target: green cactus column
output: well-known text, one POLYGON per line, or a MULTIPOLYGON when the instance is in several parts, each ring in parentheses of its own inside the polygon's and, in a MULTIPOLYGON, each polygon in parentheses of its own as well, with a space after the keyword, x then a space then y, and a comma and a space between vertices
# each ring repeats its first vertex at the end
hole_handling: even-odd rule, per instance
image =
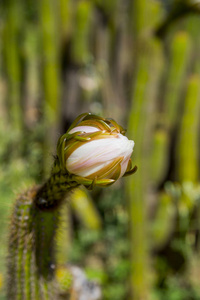
POLYGON ((127 178, 127 195, 129 203, 130 232, 131 246, 131 272, 130 276, 131 286, 131 299, 138 300, 147 300, 149 296, 149 291, 151 283, 150 276, 148 252, 147 218, 146 217, 146 205, 145 201, 146 197, 147 185, 150 179, 149 174, 153 171, 149 169, 148 156, 150 155, 148 150, 151 143, 152 130, 154 125, 154 115, 150 113, 152 108, 155 107, 155 101, 158 88, 160 73, 162 70, 162 51, 161 46, 156 40, 152 39, 153 40, 148 40, 139 55, 138 60, 136 79, 134 83, 134 87, 132 99, 132 104, 129 117, 128 128, 128 133, 131 139, 135 140, 135 146, 133 155, 134 159, 134 163, 138 166, 138 170, 134 178, 127 178), (153 69, 153 77, 152 74, 152 67, 153 69), (151 56, 151 62, 149 59, 151 56))
POLYGON ((151 166, 152 173, 151 174, 151 178, 152 184, 154 188, 158 186, 163 180, 166 175, 166 174, 168 167, 168 163, 169 157, 168 159, 169 143, 169 134, 166 128, 159 128, 155 130, 155 131, 152 138, 152 149, 150 162, 151 166))
MULTIPOLYGON (((43 87, 43 100, 44 98, 43 107, 43 128, 45 128, 45 133, 43 141, 43 145, 44 153, 48 153, 49 149, 53 149, 53 145, 55 144, 56 140, 56 132, 59 122, 60 93, 61 89, 60 82, 61 76, 60 53, 60 46, 62 33, 61 33, 59 25, 60 18, 59 13, 59 1, 53 0, 42 0, 38 2, 39 17, 40 25, 42 53, 42 72, 41 72, 43 87)), ((43 163, 43 167, 45 178, 49 173, 50 160, 50 156, 44 154, 43 163)))
POLYGON ((37 276, 36 269, 35 257, 34 252, 35 238, 33 230, 33 223, 35 212, 33 204, 33 198, 35 197, 37 189, 35 188, 30 190, 19 196, 15 204, 12 216, 10 227, 9 245, 8 252, 8 276, 7 299, 19 300, 22 299, 33 299, 40 300, 39 283, 39 276, 37 276))
POLYGON ((70 175, 61 169, 57 158, 55 161, 51 176, 47 182, 43 186, 35 187, 20 195, 15 204, 10 225, 8 271, 8 282, 7 295, 9 300, 54 300, 58 299, 57 284, 55 278, 56 260, 55 262, 56 235, 60 217, 60 212, 66 193, 78 184, 70 179, 70 175))
POLYGON ((7 77, 8 89, 8 98, 9 112, 10 122, 15 130, 20 130, 22 127, 22 113, 20 101, 20 91, 22 78, 21 75, 22 70, 20 64, 20 49, 18 45, 18 41, 20 33, 23 17, 23 6, 22 1, 16 1, 10 0, 6 2, 6 6, 1 8, 5 9, 5 17, 3 29, 3 46, 4 64, 5 72, 7 77), (18 16, 22 16, 19 18, 18 16))
POLYGON ((56 231, 58 224, 59 210, 43 211, 37 208, 34 204, 34 200, 37 194, 38 187, 36 187, 20 195, 18 198, 13 212, 10 231, 9 244, 8 275, 7 299, 14 300, 42 300, 57 299, 57 293, 56 284, 54 276, 55 270, 55 257, 56 231))
POLYGON ((88 62, 90 59, 89 43, 88 42, 90 37, 91 23, 91 15, 93 7, 92 1, 82 0, 77 2, 76 12, 75 17, 75 24, 74 32, 72 40, 72 53, 71 53, 73 61, 78 65, 81 65, 88 62))
POLYGON ((59 4, 60 14, 59 13, 60 18, 61 36, 62 42, 65 42, 68 37, 69 34, 71 29, 72 29, 72 9, 73 1, 69 0, 59 0, 59 4))
POLYGON ((57 32, 58 26, 58 2, 54 0, 43 0, 39 2, 40 16, 40 21, 42 40, 41 39, 43 50, 43 77, 44 85, 45 107, 46 112, 47 116, 51 122, 55 122, 58 116, 59 100, 60 94, 59 96, 60 85, 59 87, 60 75, 59 52, 60 40, 60 36, 57 32))
POLYGON ((129 201, 129 205, 131 250, 131 289, 132 290, 130 299, 138 300, 143 299, 147 296, 147 280, 146 276, 147 256, 147 248, 145 230, 145 224, 144 189, 143 182, 144 184, 143 171, 141 168, 143 155, 143 139, 142 139, 145 114, 144 112, 145 108, 144 87, 146 86, 148 79, 148 72, 146 68, 147 63, 147 57, 145 56, 140 58, 134 96, 135 101, 131 110, 128 129, 131 136, 137 143, 137 148, 134 150, 136 159, 136 164, 140 166, 134 179, 134 183, 129 177, 127 180, 127 194, 129 201), (139 137, 139 132, 135 128, 140 128, 141 139, 139 137))
POLYGON ((199 111, 200 107, 199 103, 200 97, 200 78, 198 74, 190 76, 188 83, 183 114, 180 128, 179 141, 178 139, 176 158, 177 156, 178 177, 181 182, 188 181, 196 182, 198 179, 198 166, 199 162, 198 159, 199 153, 198 149, 199 129, 199 111))
POLYGON ((154 220, 152 220, 152 225, 150 230, 151 232, 151 241, 150 241, 153 251, 161 249, 167 242, 174 230, 174 228, 176 224, 176 208, 173 202, 173 200, 172 196, 163 191, 158 194, 158 205, 154 220))
POLYGON ((178 32, 172 40, 170 58, 170 62, 166 82, 165 102, 166 116, 166 121, 169 128, 174 128, 175 123, 176 124, 180 101, 180 93, 183 86, 183 79, 185 78, 189 57, 190 59, 190 53, 191 45, 189 35, 185 32, 178 32))

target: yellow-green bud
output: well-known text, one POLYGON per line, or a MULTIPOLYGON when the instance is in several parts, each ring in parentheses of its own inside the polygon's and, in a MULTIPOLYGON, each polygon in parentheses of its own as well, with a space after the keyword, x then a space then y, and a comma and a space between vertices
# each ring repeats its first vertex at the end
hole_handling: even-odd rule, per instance
POLYGON ((79 116, 70 127, 66 134, 65 134, 59 139, 57 148, 61 169, 65 170, 70 173, 75 181, 92 189, 94 185, 104 186, 112 184, 119 178, 126 175, 129 175, 135 172, 137 168, 135 166, 132 170, 131 156, 133 151, 134 143, 125 136, 125 130, 112 119, 107 119, 88 113, 86 113, 79 116))

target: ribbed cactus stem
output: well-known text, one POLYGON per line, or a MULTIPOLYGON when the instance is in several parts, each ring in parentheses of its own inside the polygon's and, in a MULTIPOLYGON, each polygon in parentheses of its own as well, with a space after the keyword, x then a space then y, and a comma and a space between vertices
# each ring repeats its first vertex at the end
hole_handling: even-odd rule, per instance
POLYGON ((158 208, 157 206, 155 217, 153 221, 152 219, 152 225, 150 230, 151 234, 151 239, 150 243, 153 250, 159 250, 163 248, 166 244, 170 238, 175 228, 176 222, 176 208, 173 202, 173 197, 165 192, 162 192, 158 194, 158 208))
POLYGON ((23 2, 19 1, 8 0, 5 6, 5 16, 6 16, 4 29, 3 32, 3 36, 4 40, 3 47, 4 60, 6 61, 6 73, 8 80, 9 92, 8 97, 10 121, 14 129, 20 130, 22 126, 22 112, 20 102, 20 92, 21 74, 20 57, 18 43, 19 31, 23 17, 22 11, 23 9, 23 2), (18 17, 20 14, 21 18, 18 17))
POLYGON ((43 277, 43 278, 47 280, 51 280, 54 276, 55 262, 55 245, 56 231, 58 224, 58 218, 59 214, 58 210, 48 211, 42 211, 36 208, 36 213, 34 225, 35 237, 36 262, 39 275, 43 277))
POLYGON ((18 299, 16 300, 25 299, 27 300, 32 299, 38 299, 32 291, 33 296, 31 298, 31 289, 34 289, 36 282, 32 283, 32 278, 34 278, 36 274, 35 262, 34 247, 34 234, 33 229, 34 209, 32 201, 36 193, 36 189, 34 188, 21 195, 17 200, 14 209, 11 221, 11 224, 9 240, 8 273, 8 299, 18 299))
POLYGON ((56 207, 60 205, 64 199, 67 192, 71 190, 73 188, 78 186, 77 182, 72 179, 71 175, 61 168, 60 167, 59 161, 57 157, 56 157, 50 178, 48 180, 39 190, 35 198, 35 203, 38 208, 45 209, 51 209, 56 207))
POLYGON ((75 31, 73 36, 72 45, 72 56, 75 63, 80 65, 85 63, 89 60, 90 56, 88 45, 88 41, 90 34, 91 25, 90 24, 91 19, 90 17, 92 9, 92 2, 90 1, 85 0, 83 1, 79 1, 77 4, 77 9, 75 17, 75 24, 74 29, 75 31))
POLYGON ((190 77, 188 81, 187 91, 185 101, 183 114, 180 127, 180 133, 177 148, 178 175, 179 180, 182 182, 187 181, 191 181, 196 182, 198 179, 199 149, 198 151, 199 139, 199 124, 198 120, 199 112, 200 104, 199 106, 200 94, 200 79, 199 75, 195 74, 190 77))
POLYGON ((184 32, 178 32, 174 37, 172 41, 171 48, 171 60, 169 65, 168 76, 166 86, 165 99, 166 115, 167 125, 172 129, 177 121, 177 113, 179 108, 180 98, 180 94, 183 80, 185 76, 187 69, 188 62, 190 57, 190 51, 191 45, 189 36, 184 32))
POLYGON ((168 165, 168 156, 169 142, 169 138, 167 130, 164 128, 158 128, 160 129, 156 129, 152 138, 152 145, 151 162, 150 160, 152 173, 151 174, 151 179, 154 186, 158 186, 162 181, 166 175, 166 173, 168 165))
POLYGON ((9 242, 8 277, 8 287, 7 294, 9 300, 54 300, 58 299, 57 284, 55 278, 56 258, 55 260, 56 235, 60 217, 60 210, 64 199, 67 192, 78 185, 77 183, 72 180, 69 174, 61 170, 58 159, 56 158, 49 180, 42 186, 35 187, 19 196, 14 207, 11 223, 9 242))

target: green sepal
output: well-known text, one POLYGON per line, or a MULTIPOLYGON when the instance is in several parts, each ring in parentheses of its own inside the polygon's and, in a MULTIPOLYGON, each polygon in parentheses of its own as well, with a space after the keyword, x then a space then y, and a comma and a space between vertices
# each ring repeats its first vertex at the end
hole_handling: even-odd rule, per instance
POLYGON ((91 138, 89 137, 85 137, 81 136, 83 137, 76 135, 74 138, 75 140, 80 141, 86 142, 91 140, 91 138))
POLYGON ((68 132, 76 126, 79 121, 85 117, 86 116, 91 114, 89 113, 82 113, 84 114, 80 114, 74 121, 69 128, 67 132, 68 132))
POLYGON ((138 167, 137 166, 133 166, 135 167, 130 170, 126 172, 125 173, 122 177, 125 177, 133 174, 137 171, 138 167))
POLYGON ((93 119, 96 120, 100 120, 104 121, 105 119, 102 117, 89 113, 88 112, 88 116, 87 114, 83 119, 84 120, 89 120, 93 119))
POLYGON ((93 179, 90 179, 83 177, 75 175, 72 175, 71 179, 75 181, 79 184, 83 184, 84 185, 88 188, 89 186, 89 188, 93 187, 92 188, 96 185, 97 186, 104 186, 109 185, 115 182, 115 180, 113 179, 99 179, 97 180, 96 178, 92 180, 93 179))

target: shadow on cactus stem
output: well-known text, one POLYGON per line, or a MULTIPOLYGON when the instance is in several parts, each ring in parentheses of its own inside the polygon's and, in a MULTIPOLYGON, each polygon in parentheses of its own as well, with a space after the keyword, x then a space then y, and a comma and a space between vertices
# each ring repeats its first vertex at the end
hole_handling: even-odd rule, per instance
POLYGON ((106 119, 87 113, 79 116, 70 127, 66 134, 60 137, 57 147, 57 155, 55 158, 50 178, 43 185, 33 187, 20 195, 15 203, 11 219, 8 252, 8 272, 7 299, 12 300, 54 300, 59 299, 59 288, 58 283, 55 278, 56 265, 55 254, 57 229, 59 224, 62 209, 67 193, 82 184, 91 189, 96 186, 108 186, 112 184, 119 178, 123 176, 132 174, 136 171, 136 167, 132 168, 131 159, 134 143, 125 137, 125 130, 112 119, 106 119))

